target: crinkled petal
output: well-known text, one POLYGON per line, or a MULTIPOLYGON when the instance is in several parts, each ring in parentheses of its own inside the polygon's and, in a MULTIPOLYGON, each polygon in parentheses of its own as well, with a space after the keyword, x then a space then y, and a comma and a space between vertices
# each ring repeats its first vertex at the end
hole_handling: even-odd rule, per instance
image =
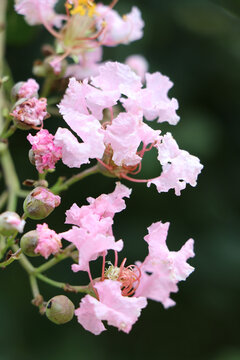
POLYGON ((135 93, 135 92, 140 90, 142 86, 140 77, 133 71, 127 65, 116 62, 108 62, 103 65, 99 67, 99 75, 92 78, 92 84, 95 86, 100 88, 105 91, 114 91, 119 90, 119 95, 123 94, 128 96, 135 93))
POLYGON ((66 92, 63 99, 59 105, 60 113, 63 115, 64 119, 73 130, 81 137, 81 129, 84 125, 86 127, 91 122, 95 123, 96 127, 98 123, 100 129, 100 124, 98 120, 102 120, 102 112, 104 108, 110 107, 116 104, 119 97, 119 94, 117 90, 109 91, 104 91, 95 88, 87 83, 87 81, 83 81, 82 83, 78 82, 75 78, 71 78, 66 92), (91 111, 91 116, 89 111, 89 110, 91 111))
POLYGON ((55 13, 54 8, 58 0, 15 0, 15 9, 17 13, 25 16, 25 19, 28 24, 33 25, 41 24, 46 22, 57 27, 61 26, 62 18, 63 17, 55 13))
POLYGON ((180 149, 170 133, 168 133, 162 137, 162 141, 157 145, 158 151, 158 159, 162 166, 162 172, 160 176, 148 182, 148 186, 155 184, 159 192, 166 192, 173 188, 176 195, 180 195, 181 190, 185 189, 187 183, 194 187, 197 183, 197 178, 201 171, 203 167, 198 158, 190 154, 186 151, 180 149))
POLYGON ((89 140, 89 142, 79 143, 75 136, 67 129, 59 128, 56 133, 54 143, 62 148, 62 160, 64 164, 70 167, 79 167, 85 163, 89 163, 89 158, 102 158, 105 148, 103 141, 103 135, 97 130, 99 129, 94 128, 94 124, 91 124, 87 130, 89 131, 89 138, 87 138, 87 134, 83 134, 83 138, 89 140))
POLYGON ((116 327, 120 330, 126 333, 129 333, 133 325, 137 320, 140 315, 142 309, 148 304, 144 297, 124 297, 121 293, 121 283, 110 280, 105 280, 105 281, 96 283, 95 285, 100 299, 98 300, 88 295, 81 301, 80 306, 75 312, 78 318, 78 322, 87 330, 97 335, 105 329, 102 323, 102 327, 100 322, 106 320, 108 324, 116 327))
POLYGON ((38 224, 37 226, 38 240, 37 246, 34 251, 35 253, 39 253, 40 254, 47 259, 51 254, 55 254, 59 251, 62 246, 61 241, 61 236, 58 234, 53 230, 49 229, 47 224, 43 223, 45 224, 38 224))
POLYGON ((146 88, 141 90, 138 92, 132 93, 129 99, 123 99, 122 101, 125 108, 128 111, 134 112, 138 110, 142 110, 144 115, 147 120, 152 120, 156 119, 160 123, 164 122, 168 122, 172 125, 176 125, 179 120, 179 116, 175 113, 178 108, 178 104, 177 100, 173 98, 171 100, 168 96, 168 91, 174 85, 167 76, 163 76, 160 72, 157 72, 152 74, 146 73, 146 88))
POLYGON ((141 138, 138 133, 139 127, 139 122, 142 121, 142 117, 128 113, 120 113, 112 122, 112 124, 108 126, 105 132, 105 136, 104 140, 106 144, 110 144, 113 151, 113 157, 112 159, 116 165, 120 166, 125 165, 129 166, 138 164, 141 160, 141 157, 137 153, 138 148, 141 142, 141 138))
POLYGON ((113 155, 112 159, 116 165, 120 166, 124 165, 131 166, 138 164, 142 159, 137 153, 139 147, 142 141, 145 146, 146 146, 150 143, 154 142, 160 139, 159 135, 160 131, 156 131, 152 129, 146 124, 143 123, 142 118, 142 114, 143 113, 139 112, 135 114, 122 112, 113 120, 111 125, 108 125, 106 129, 105 134, 104 140, 106 144, 110 144, 113 151, 113 155))
POLYGON ((129 66, 138 76, 140 76, 142 82, 146 81, 145 80, 145 75, 148 70, 149 65, 146 59, 141 55, 132 55, 128 57, 127 57, 125 61, 125 64, 129 66))
POLYGON ((143 35, 143 31, 144 23, 142 19, 140 10, 136 7, 133 7, 130 13, 125 15, 122 17, 114 10, 108 7, 98 3, 97 8, 97 13, 101 15, 100 17, 96 19, 96 23, 99 30, 102 26, 102 17, 105 21, 106 25, 104 30, 102 34, 99 38, 102 44, 108 46, 115 46, 121 43, 124 44, 128 44, 133 41, 140 39, 143 35))
POLYGON ((36 97, 38 94, 39 86, 37 82, 33 79, 29 78, 26 82, 25 81, 22 85, 19 90, 17 94, 19 98, 27 98, 36 97))
POLYGON ((136 296, 145 296, 153 300, 160 301, 166 307, 172 306, 176 303, 170 298, 170 293, 179 291, 177 285, 178 281, 185 280, 190 274, 195 269, 186 262, 189 258, 194 256, 193 247, 193 240, 189 239, 181 249, 177 252, 169 250, 166 244, 166 240, 169 226, 169 223, 156 222, 152 224, 148 229, 148 234, 144 238, 148 244, 149 250, 149 255, 147 256, 142 264, 137 264, 141 269, 142 274, 140 284, 135 293, 136 296))
POLYGON ((89 267, 89 262, 97 259, 97 257, 108 250, 112 250, 121 251, 123 247, 123 242, 124 241, 120 240, 116 242, 113 236, 107 236, 100 233, 96 233, 90 234, 87 230, 83 228, 74 227, 70 230, 61 234, 62 237, 67 240, 74 244, 79 251, 79 265, 74 264, 72 267, 73 271, 88 271, 89 267))
POLYGON ((112 193, 108 194, 103 194, 101 195, 97 198, 96 199, 89 197, 87 199, 90 204, 90 206, 91 210, 98 214, 102 217, 113 217, 115 213, 120 212, 126 208, 126 206, 125 202, 123 198, 125 197, 129 198, 132 190, 127 187, 119 182, 118 183, 117 181, 115 190, 112 193))

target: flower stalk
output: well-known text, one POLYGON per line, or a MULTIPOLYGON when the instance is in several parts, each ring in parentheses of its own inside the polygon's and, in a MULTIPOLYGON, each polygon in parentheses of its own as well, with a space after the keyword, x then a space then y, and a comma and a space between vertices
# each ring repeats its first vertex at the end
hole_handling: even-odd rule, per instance
POLYGON ((50 190, 55 194, 59 194, 61 192, 66 190, 72 185, 88 176, 95 174, 99 172, 99 168, 98 165, 96 165, 83 171, 73 176, 64 182, 60 179, 58 181, 50 190))

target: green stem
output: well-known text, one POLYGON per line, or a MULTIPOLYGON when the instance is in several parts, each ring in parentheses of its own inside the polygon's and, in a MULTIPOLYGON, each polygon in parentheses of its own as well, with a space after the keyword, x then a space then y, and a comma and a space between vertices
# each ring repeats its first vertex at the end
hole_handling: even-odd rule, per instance
POLYGON ((55 194, 59 194, 62 191, 67 190, 70 186, 79 181, 90 175, 95 174, 99 172, 99 168, 98 165, 96 165, 83 171, 73 176, 69 179, 62 183, 57 182, 50 190, 55 194))
POLYGON ((13 135, 17 129, 17 126, 16 125, 12 125, 5 134, 3 130, 3 132, 1 136, 1 139, 6 139, 13 135))
POLYGON ((9 192, 5 191, 0 195, 0 212, 5 205, 7 201, 8 197, 8 193, 9 192))
POLYGON ((4 243, 4 245, 0 250, 0 259, 2 259, 7 250, 14 244, 14 240, 15 239, 12 238, 8 239, 6 243, 4 243))
POLYGON ((17 201, 17 194, 20 189, 20 187, 19 182, 17 177, 12 159, 9 151, 6 149, 1 155, 1 160, 4 174, 6 183, 8 190, 9 195, 8 200, 8 206, 7 206, 9 211, 16 211, 17 201))
POLYGON ((70 285, 66 283, 56 281, 49 278, 39 273, 37 273, 36 276, 38 278, 44 282, 47 283, 52 286, 63 289, 65 291, 74 292, 87 293, 91 293, 91 290, 88 285, 86 286, 78 286, 70 285))
MULTIPOLYGON (((20 258, 19 256, 19 261, 22 266, 30 276, 31 275, 35 272, 35 269, 24 254, 21 254, 20 258)), ((18 245, 14 244, 13 246, 12 244, 12 249, 16 252, 20 249, 18 245)))
POLYGON ((71 256, 71 252, 74 248, 75 250, 75 245, 71 244, 63 250, 63 252, 57 255, 53 258, 37 268, 36 267, 35 274, 44 272, 52 267, 63 260, 71 256))
POLYGON ((51 90, 52 85, 55 79, 53 77, 49 76, 50 77, 46 77, 44 81, 42 90, 41 95, 41 97, 47 97, 49 94, 51 90))
POLYGON ((36 277, 34 275, 30 275, 29 278, 32 291, 33 295, 33 298, 37 298, 40 294, 37 281, 36 277))
POLYGON ((27 195, 31 192, 27 190, 24 190, 20 189, 20 191, 19 189, 17 193, 18 197, 25 198, 27 196, 29 196, 27 195))
POLYGON ((20 260, 21 249, 17 249, 19 250, 14 254, 11 255, 8 260, 5 261, 0 263, 0 268, 4 268, 11 264, 12 262, 16 260, 20 260))

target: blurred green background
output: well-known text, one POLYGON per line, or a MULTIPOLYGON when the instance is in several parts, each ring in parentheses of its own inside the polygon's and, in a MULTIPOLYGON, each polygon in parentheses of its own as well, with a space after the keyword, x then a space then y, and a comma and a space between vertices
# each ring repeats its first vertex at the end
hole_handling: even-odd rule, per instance
MULTIPOLYGON (((150 62, 150 72, 159 71, 169 76, 175 85, 169 94, 179 99, 181 121, 176 127, 158 126, 165 131, 170 130, 182 148, 199 157, 204 166, 196 188, 188 186, 178 198, 172 192, 159 195, 154 187, 149 188, 141 184, 125 183, 134 190, 131 198, 127 202, 127 209, 115 217, 115 236, 125 240, 125 247, 121 257, 127 256, 129 264, 145 258, 147 248, 143 238, 146 234, 146 229, 151 223, 159 220, 172 222, 168 237, 168 245, 171 250, 178 250, 188 238, 194 237, 196 257, 189 261, 196 269, 186 282, 179 283, 180 291, 172 296, 177 303, 175 307, 164 310, 161 304, 151 301, 129 335, 118 332, 114 327, 97 337, 87 332, 75 320, 64 326, 56 326, 38 314, 37 309, 30 304, 31 294, 27 277, 17 262, 0 273, 1 294, 0 301, 0 360, 85 359, 89 360, 134 359, 191 360, 240 360, 240 249, 239 226, 239 142, 240 125, 239 121, 240 45, 240 0, 143 0, 131 1, 121 0, 115 9, 122 13, 129 12, 133 5, 139 6, 145 21, 144 38, 127 46, 121 45, 115 48, 104 48, 104 59, 123 61, 128 55, 136 53, 143 54, 150 62)), ((7 57, 15 81, 25 80, 32 75, 32 63, 37 58, 41 58, 40 46, 52 39, 42 27, 28 27, 22 17, 15 14, 9 0, 9 12, 7 57)), ((49 226, 60 232, 68 228, 64 223, 64 211, 74 203, 85 204, 85 198, 111 192, 114 188, 115 180, 96 175, 77 184, 68 192, 63 193, 62 204, 48 219, 49 226)), ((11 138, 11 148, 21 180, 36 177, 35 169, 26 161, 29 145, 26 140, 26 133, 20 131, 11 138)), ((66 262, 48 273, 52 278, 77 284, 86 280, 85 274, 72 274, 66 267, 66 262)), ((151 177, 159 173, 155 160, 156 152, 147 156, 142 177, 151 177)), ((53 130, 65 124, 58 118, 50 118, 46 123, 47 128, 53 130)), ((45 299, 62 292, 40 284, 45 299)), ((65 175, 70 175, 71 170, 61 165, 57 168, 65 175)), ((33 220, 25 230, 31 230, 36 224, 33 220)), ((80 299, 75 294, 72 298, 77 306, 80 299)), ((93 271, 99 272, 97 263, 93 271)), ((54 174, 49 180, 54 182, 54 174)))

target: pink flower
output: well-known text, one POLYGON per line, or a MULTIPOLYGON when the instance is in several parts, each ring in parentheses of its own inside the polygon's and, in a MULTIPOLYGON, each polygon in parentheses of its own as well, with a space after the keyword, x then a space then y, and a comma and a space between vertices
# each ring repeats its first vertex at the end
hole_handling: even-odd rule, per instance
POLYGON ((180 281, 185 280, 190 274, 195 269, 186 262, 189 258, 194 256, 193 247, 193 240, 189 239, 181 249, 177 252, 173 251, 169 251, 166 242, 167 232, 168 234, 169 223, 164 223, 158 222, 152 224, 148 229, 148 235, 144 238, 149 247, 149 254, 145 259, 143 263, 137 263, 137 265, 141 270, 141 277, 139 285, 135 292, 135 296, 145 296, 150 299, 162 302, 165 308, 175 305, 175 303, 170 297, 170 293, 178 291, 177 283, 180 281))
POLYGON ((147 303, 146 299, 143 297, 123 297, 121 293, 121 282, 109 280, 103 280, 105 281, 96 283, 95 286, 100 300, 98 300, 88 294, 81 300, 80 307, 75 312, 79 323, 87 330, 98 336, 102 331, 106 330, 102 322, 105 320, 108 324, 116 327, 120 330, 126 333, 129 333, 133 325, 137 320, 140 315, 142 309, 146 307, 147 303))
MULTIPOLYGON (((101 229, 101 225, 95 229, 99 231, 99 234, 96 230, 95 234, 87 232, 87 229, 83 228, 74 227, 70 230, 61 234, 62 237, 67 240, 74 244, 79 252, 79 263, 71 265, 74 272, 81 271, 89 271, 89 262, 97 259, 101 255, 109 250, 121 251, 123 247, 123 241, 121 240, 115 241, 114 237, 109 235, 103 235, 100 231, 106 232, 105 227, 101 229)), ((106 220, 103 221, 105 226, 106 221, 106 220)))
POLYGON ((141 13, 137 7, 133 7, 130 13, 125 15, 122 17, 114 10, 108 7, 98 3, 96 10, 100 16, 96 18, 97 27, 100 29, 102 25, 102 19, 106 22, 105 29, 102 34, 99 38, 102 44, 108 46, 115 46, 121 43, 124 44, 128 44, 133 41, 140 39, 143 35, 143 31, 144 23, 141 17, 141 13))
POLYGON ((55 26, 60 27, 62 19, 60 16, 55 13, 54 8, 58 0, 15 0, 15 9, 17 13, 25 16, 25 19, 28 24, 33 25, 48 23, 55 26))
POLYGON ((155 184, 159 192, 167 192, 171 188, 175 189, 175 195, 181 195, 181 190, 185 189, 187 182, 192 186, 196 186, 197 182, 196 183, 197 178, 203 167, 197 157, 190 155, 187 151, 179 149, 178 145, 170 133, 168 133, 163 136, 161 142, 157 145, 158 153, 158 159, 162 166, 162 172, 160 176, 148 182, 148 186, 155 184))
POLYGON ((142 122, 142 113, 140 112, 137 114, 128 113, 121 112, 114 120, 113 118, 112 124, 107 126, 104 139, 105 144, 110 144, 113 154, 112 159, 117 166, 121 166, 124 165, 128 166, 132 166, 136 165, 141 162, 142 158, 138 152, 141 142, 145 147, 149 144, 159 140, 159 130, 155 131, 142 122))
POLYGON ((19 98, 29 98, 34 97, 37 95, 39 88, 39 86, 37 82, 33 79, 28 79, 27 81, 23 83, 23 84, 20 88, 17 95, 18 95, 19 98))
POLYGON ((99 75, 92 78, 91 84, 96 87, 101 88, 104 92, 108 91, 114 94, 115 91, 118 91, 118 97, 116 100, 120 99, 121 94, 132 97, 141 90, 142 85, 140 77, 136 75, 136 73, 130 69, 130 67, 124 64, 117 62, 106 62, 105 64, 99 67, 99 75))
POLYGON ((122 100, 124 106, 127 111, 131 111, 142 110, 144 117, 148 120, 153 120, 157 118, 157 122, 161 123, 164 122, 168 122, 172 125, 176 125, 180 119, 176 112, 178 108, 178 103, 175 98, 169 99, 168 92, 173 85, 167 76, 163 76, 160 72, 157 72, 152 74, 146 73, 146 88, 141 89, 137 92, 131 94, 131 98, 122 100))
POLYGON ((47 100, 46 98, 42 98, 38 99, 34 97, 33 97, 16 106, 12 112, 11 114, 14 118, 15 121, 19 124, 23 126, 26 126, 26 130, 28 128, 34 128, 39 126, 42 125, 44 119, 48 117, 47 109, 46 108, 47 104, 47 100))
MULTIPOLYGON (((145 239, 149 247, 149 254, 141 265, 140 261, 134 266, 132 265, 125 267, 126 258, 118 268, 115 258, 115 265, 111 265, 102 272, 101 280, 90 281, 95 292, 96 298, 86 295, 82 300, 79 307, 75 312, 79 323, 87 330, 97 335, 106 330, 102 322, 106 320, 108 324, 116 327, 120 330, 128 333, 139 316, 142 308, 146 307, 147 303, 147 298, 157 301, 162 302, 165 308, 176 304, 170 297, 171 292, 178 292, 177 283, 187 278, 194 269, 186 262, 189 258, 194 256, 192 239, 188 240, 182 248, 177 252, 169 250, 166 244, 166 240, 169 223, 164 224, 160 222, 152 224, 148 229, 148 234, 145 239)), ((105 263, 105 253, 103 262, 105 263)))
POLYGON ((56 232, 48 228, 48 226, 45 222, 44 224, 38 224, 37 227, 38 239, 37 246, 34 251, 35 253, 39 253, 40 254, 47 259, 51 254, 55 254, 59 252, 60 248, 62 247, 61 240, 61 236, 57 234, 56 233, 56 232))
POLYGON ((63 161, 68 167, 79 167, 93 158, 97 158, 100 171, 105 174, 138 182, 147 182, 149 187, 152 182, 156 185, 158 191, 163 192, 173 188, 178 196, 188 183, 194 187, 202 166, 198 159, 184 150, 180 150, 170 134, 160 137, 160 130, 154 130, 143 121, 145 117, 148 121, 158 118, 158 122, 167 121, 171 124, 176 124, 179 119, 175 111, 178 107, 176 99, 169 99, 167 94, 172 85, 171 81, 160 73, 146 74, 146 88, 142 88, 141 78, 126 65, 115 62, 108 62, 99 67, 99 74, 91 78, 90 85, 86 79, 81 84, 72 77, 65 95, 59 106, 60 111, 68 125, 75 131, 82 141, 81 143, 66 129, 59 128, 55 136, 55 144, 62 147, 63 161), (154 147, 158 149, 158 158, 163 170, 161 175, 154 179, 134 179, 128 174, 136 174, 141 171, 141 162, 145 152, 150 150, 154 147), (177 154, 165 161, 170 148, 178 149, 177 154), (126 111, 119 112, 118 102, 122 103, 126 111), (171 141, 167 139, 171 137, 171 141))
MULTIPOLYGON (((125 202, 123 198, 125 197, 129 198, 132 190, 123 185, 117 181, 115 189, 112 193, 108 194, 103 194, 95 199, 91 197, 87 198, 89 205, 85 205, 80 208, 75 204, 68 210, 66 212, 66 223, 76 225, 80 227, 86 227, 90 215, 96 215, 99 222, 104 219, 109 218, 113 219, 115 213, 120 212, 126 208, 125 202)), ((95 228, 90 226, 91 232, 95 232, 95 228)))
POLYGON ((118 182, 114 191, 114 192, 109 195, 103 194, 96 199, 88 198, 89 205, 85 205, 80 208, 75 204, 66 212, 66 223, 77 225, 70 230, 61 234, 63 238, 73 243, 79 251, 79 265, 73 265, 72 269, 76 271, 82 270, 87 272, 89 268, 89 262, 96 259, 100 254, 105 253, 109 250, 121 251, 123 246, 122 239, 116 242, 112 234, 112 227, 114 214, 121 211, 126 207, 124 199, 122 198, 130 196, 131 190, 118 182))
POLYGON ((147 71, 149 66, 147 60, 141 55, 133 55, 126 58, 125 63, 127 65, 139 76, 140 76, 142 82, 146 81, 145 80, 145 75, 147 71))
POLYGON ((32 147, 32 153, 33 151, 35 165, 39 173, 43 173, 45 169, 46 170, 55 168, 55 163, 60 159, 62 155, 61 151, 61 147, 56 146, 54 143, 54 136, 48 132, 48 130, 42 129, 33 137, 30 133, 27 137, 28 141, 31 143, 32 147))

